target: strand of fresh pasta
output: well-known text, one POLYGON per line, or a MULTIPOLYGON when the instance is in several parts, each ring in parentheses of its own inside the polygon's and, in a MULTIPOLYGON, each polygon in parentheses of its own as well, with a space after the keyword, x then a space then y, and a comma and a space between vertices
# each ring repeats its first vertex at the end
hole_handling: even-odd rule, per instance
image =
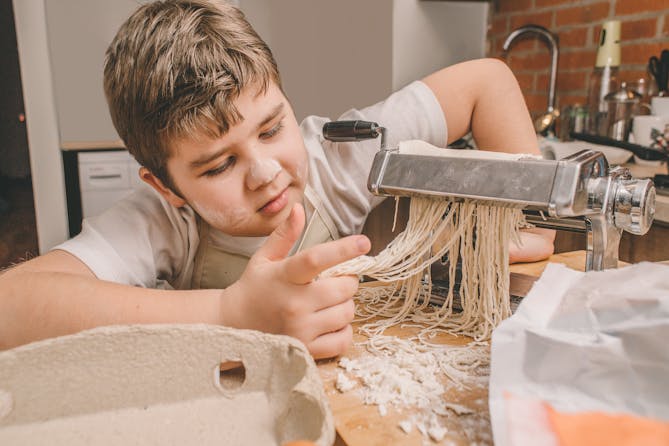
POLYGON ((362 256, 326 271, 324 275, 356 274, 373 278, 382 282, 394 284, 392 295, 382 300, 375 298, 373 302, 359 302, 370 307, 366 319, 381 315, 385 318, 373 322, 367 328, 372 333, 381 334, 387 327, 408 321, 424 324, 427 330, 442 330, 450 333, 468 335, 477 340, 489 339, 493 329, 510 314, 509 292, 508 245, 510 240, 518 241, 517 231, 523 220, 520 210, 510 207, 494 206, 471 202, 453 202, 423 197, 412 197, 407 228, 401 233, 376 257, 362 256), (439 307, 428 306, 431 291, 429 266, 445 255, 449 257, 449 289, 443 305, 439 307), (461 261, 462 277, 460 288, 455 290, 457 260, 461 261), (455 312, 453 307, 456 291, 463 311, 455 312), (441 240, 440 246, 435 246, 435 240, 441 240))

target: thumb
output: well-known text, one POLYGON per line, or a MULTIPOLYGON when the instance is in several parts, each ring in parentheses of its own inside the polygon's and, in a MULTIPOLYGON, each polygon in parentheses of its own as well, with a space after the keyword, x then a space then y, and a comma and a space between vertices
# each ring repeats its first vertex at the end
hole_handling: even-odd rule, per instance
POLYGON ((301 204, 297 203, 293 206, 287 219, 280 224, 269 236, 265 242, 256 253, 256 256, 264 257, 269 260, 279 260, 286 257, 295 243, 298 239, 304 227, 305 221, 305 217, 304 210, 301 204))

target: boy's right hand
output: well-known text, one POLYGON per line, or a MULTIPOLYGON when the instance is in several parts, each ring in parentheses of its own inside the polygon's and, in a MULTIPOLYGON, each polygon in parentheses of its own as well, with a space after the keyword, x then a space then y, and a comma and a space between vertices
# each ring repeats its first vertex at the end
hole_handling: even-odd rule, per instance
POLYGON ((368 238, 361 235, 351 236, 312 247, 289 257, 290 250, 301 234, 305 219, 303 208, 298 203, 292 210, 288 218, 270 235, 265 243, 251 259, 241 278, 223 293, 221 314, 224 325, 292 336, 302 341, 315 358, 331 357, 344 353, 352 341, 352 329, 350 324, 354 316, 353 296, 359 286, 357 276, 318 277, 321 272, 340 263, 367 253, 371 246, 368 238))

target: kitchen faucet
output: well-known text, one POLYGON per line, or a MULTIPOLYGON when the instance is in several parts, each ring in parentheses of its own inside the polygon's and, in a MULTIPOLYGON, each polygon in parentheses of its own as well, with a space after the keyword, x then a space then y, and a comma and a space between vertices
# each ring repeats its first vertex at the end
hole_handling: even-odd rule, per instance
POLYGON ((554 133, 554 126, 556 118, 559 116, 559 111, 555 109, 555 93, 559 52, 558 43, 558 37, 542 26, 530 24, 518 28, 512 31, 504 42, 503 47, 504 55, 508 54, 509 49, 513 42, 519 37, 527 33, 536 34, 548 43, 551 55, 551 66, 547 109, 546 113, 535 122, 535 129, 540 133, 544 134, 549 132, 554 133))

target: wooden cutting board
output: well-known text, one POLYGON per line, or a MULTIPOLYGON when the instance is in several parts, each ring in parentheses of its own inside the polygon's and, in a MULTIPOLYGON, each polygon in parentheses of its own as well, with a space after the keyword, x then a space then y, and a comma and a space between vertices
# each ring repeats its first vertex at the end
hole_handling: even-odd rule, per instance
MULTIPOLYGON (((404 433, 397 424, 410 415, 409 411, 399 413, 389 410, 387 415, 381 417, 376 406, 365 405, 354 390, 342 394, 334 387, 338 370, 337 360, 321 361, 318 365, 328 399, 334 415, 338 438, 335 445, 360 446, 389 446, 394 445, 421 446, 425 443, 422 435, 415 429, 409 434, 404 433)), ((449 426, 449 435, 441 444, 469 445, 471 441, 466 437, 464 430, 473 428, 479 432, 484 444, 492 444, 491 430, 488 415, 488 392, 486 386, 462 391, 451 390, 443 396, 446 400, 475 410, 474 414, 461 416, 453 419, 454 424, 449 426)), ((548 263, 562 263, 575 270, 583 270, 585 263, 585 250, 552 255, 547 261, 512 265, 511 272, 539 277, 548 263)), ((452 345, 462 345, 469 342, 469 338, 439 334, 436 342, 452 345)), ((402 337, 410 337, 414 331, 409 328, 394 327, 390 333, 402 337)), ((366 353, 361 348, 353 346, 345 356, 353 359, 366 353)), ((365 339, 360 335, 356 335, 354 341, 360 341, 365 339)))

